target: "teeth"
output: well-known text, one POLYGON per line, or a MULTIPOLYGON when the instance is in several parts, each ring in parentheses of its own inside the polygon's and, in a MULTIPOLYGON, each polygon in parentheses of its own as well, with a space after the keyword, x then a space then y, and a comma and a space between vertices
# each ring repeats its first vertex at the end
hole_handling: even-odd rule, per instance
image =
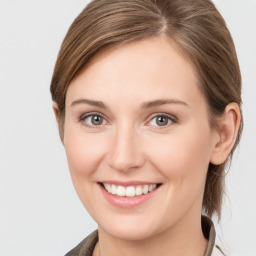
POLYGON ((109 193, 111 190, 111 185, 109 184, 105 184, 105 188, 109 193))
POLYGON ((120 196, 125 196, 126 195, 126 191, 125 187, 121 186, 118 186, 117 189, 117 195, 120 196))
POLYGON ((117 189, 116 185, 111 185, 110 193, 114 195, 116 195, 117 189))
POLYGON ((148 185, 144 185, 142 190, 143 192, 143 194, 147 194, 148 192, 149 186, 148 185))
POLYGON ((137 196, 142 195, 142 187, 141 186, 137 186, 135 192, 135 193, 137 196))
POLYGON ((135 195, 135 188, 132 186, 130 186, 126 188, 126 196, 129 197, 134 197, 135 195))
POLYGON ((144 185, 130 186, 126 187, 119 185, 118 186, 113 184, 103 183, 104 186, 106 190, 107 191, 112 194, 115 195, 121 196, 122 197, 126 196, 127 197, 133 197, 143 195, 141 194, 146 194, 156 189, 157 185, 155 184, 148 185, 144 185))

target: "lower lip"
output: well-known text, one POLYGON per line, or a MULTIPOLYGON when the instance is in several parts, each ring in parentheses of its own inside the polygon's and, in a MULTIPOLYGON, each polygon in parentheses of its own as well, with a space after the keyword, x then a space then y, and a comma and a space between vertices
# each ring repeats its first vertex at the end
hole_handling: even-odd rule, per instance
POLYGON ((107 200, 111 204, 121 208, 130 208, 138 206, 142 204, 147 201, 154 196, 157 191, 158 191, 159 187, 150 192, 149 193, 138 196, 132 197, 123 197, 115 195, 113 195, 109 193, 99 184, 99 186, 104 196, 107 200))

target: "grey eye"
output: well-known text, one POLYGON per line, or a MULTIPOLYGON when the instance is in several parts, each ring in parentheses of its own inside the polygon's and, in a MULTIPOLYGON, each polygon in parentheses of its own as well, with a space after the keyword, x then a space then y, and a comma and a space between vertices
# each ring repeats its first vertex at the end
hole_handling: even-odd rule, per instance
POLYGON ((89 115, 84 118, 84 122, 90 125, 91 126, 98 126, 103 124, 104 122, 104 118, 102 116, 98 115, 94 115, 96 114, 92 115, 89 115))
POLYGON ((158 115, 151 119, 150 124, 150 125, 155 126, 165 126, 171 123, 172 121, 170 117, 163 115, 158 115))

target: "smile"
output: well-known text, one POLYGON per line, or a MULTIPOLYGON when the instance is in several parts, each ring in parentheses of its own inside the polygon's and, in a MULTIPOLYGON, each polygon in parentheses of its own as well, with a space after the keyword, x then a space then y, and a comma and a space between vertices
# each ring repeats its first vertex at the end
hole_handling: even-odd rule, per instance
POLYGON ((148 194, 149 193, 156 189, 158 186, 158 184, 139 185, 134 186, 130 186, 124 187, 126 186, 112 184, 106 183, 102 183, 102 185, 109 194, 116 195, 122 197, 134 197, 148 194))
POLYGON ((120 208, 132 208, 137 206, 142 205, 148 201, 153 200, 150 198, 155 198, 160 188, 164 184, 160 183, 151 183, 134 181, 124 182, 116 181, 118 182, 108 181, 98 182, 99 187, 104 197, 110 204, 120 208))

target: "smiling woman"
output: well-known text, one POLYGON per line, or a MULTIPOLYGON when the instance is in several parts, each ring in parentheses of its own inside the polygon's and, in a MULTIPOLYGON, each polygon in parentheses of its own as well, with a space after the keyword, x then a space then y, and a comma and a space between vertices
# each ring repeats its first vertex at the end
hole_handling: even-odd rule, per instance
POLYGON ((220 218, 225 166, 239 141, 242 129, 241 98, 241 80, 239 67, 232 39, 224 21, 212 3, 206 0, 126 0, 94 0, 84 9, 71 26, 63 42, 56 64, 51 85, 51 92, 54 103, 53 107, 59 127, 60 134, 66 153, 73 183, 79 197, 86 209, 98 224, 98 230, 91 234, 67 255, 95 255, 107 256, 112 255, 222 255, 222 251, 215 246, 215 231, 210 219, 215 212, 220 218), (208 216, 202 216, 202 209, 208 216))

